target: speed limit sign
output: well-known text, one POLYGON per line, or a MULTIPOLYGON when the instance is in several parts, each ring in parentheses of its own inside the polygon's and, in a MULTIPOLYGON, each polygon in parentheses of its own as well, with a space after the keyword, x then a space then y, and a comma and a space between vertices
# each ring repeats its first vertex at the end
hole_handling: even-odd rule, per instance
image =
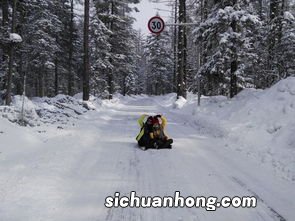
POLYGON ((159 34, 164 30, 165 24, 162 18, 158 16, 155 16, 150 19, 148 23, 148 27, 150 31, 151 32, 155 34, 159 34))

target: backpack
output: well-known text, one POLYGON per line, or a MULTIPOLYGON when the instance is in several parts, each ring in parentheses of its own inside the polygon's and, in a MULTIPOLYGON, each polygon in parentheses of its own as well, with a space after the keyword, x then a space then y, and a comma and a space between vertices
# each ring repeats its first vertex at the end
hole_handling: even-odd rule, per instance
POLYGON ((166 136, 164 133, 164 129, 167 123, 167 122, 166 118, 160 115, 152 116, 147 115, 143 114, 138 120, 138 123, 141 128, 140 132, 139 133, 136 138, 137 142, 138 141, 145 135, 143 134, 148 134, 152 139, 155 137, 159 137, 160 139, 166 136), (154 125, 156 125, 160 128, 155 128, 154 125), (155 131, 158 136, 154 136, 155 131))

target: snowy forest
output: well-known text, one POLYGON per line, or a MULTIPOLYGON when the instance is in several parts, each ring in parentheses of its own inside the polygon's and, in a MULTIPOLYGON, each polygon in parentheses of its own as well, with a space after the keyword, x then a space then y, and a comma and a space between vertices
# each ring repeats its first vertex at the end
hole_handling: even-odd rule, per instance
POLYGON ((103 98, 111 98, 115 92, 123 95, 138 94, 160 95, 175 92, 180 96, 186 97, 187 92, 199 92, 204 95, 224 95, 232 97, 244 88, 267 88, 284 78, 295 75, 295 2, 290 0, 232 0, 214 1, 188 0, 170 1, 171 19, 167 23, 190 23, 194 25, 180 26, 167 26, 164 32, 159 35, 150 34, 146 37, 132 27, 134 19, 130 14, 138 0, 89 1, 67 0, 36 0, 1 0, 0 63, 0 87, 2 103, 10 103, 11 95, 22 95, 25 90, 28 97, 52 97, 58 94, 73 95, 84 90, 84 99, 87 100, 90 94, 103 98), (77 8, 83 9, 81 14, 77 8))

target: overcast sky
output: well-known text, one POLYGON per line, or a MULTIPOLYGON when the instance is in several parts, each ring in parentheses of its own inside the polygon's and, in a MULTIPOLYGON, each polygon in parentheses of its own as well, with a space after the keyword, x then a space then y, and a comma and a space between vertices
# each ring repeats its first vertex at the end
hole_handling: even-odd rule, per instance
POLYGON ((140 4, 132 5, 132 7, 136 7, 138 8, 140 12, 133 12, 132 14, 136 19, 137 20, 134 24, 134 28, 138 30, 139 29, 141 30, 143 34, 147 35, 149 32, 147 24, 150 18, 156 15, 158 13, 166 22, 169 18, 167 17, 171 16, 171 13, 157 10, 156 8, 167 10, 171 10, 171 7, 164 5, 167 3, 152 3, 148 0, 141 0, 140 4))

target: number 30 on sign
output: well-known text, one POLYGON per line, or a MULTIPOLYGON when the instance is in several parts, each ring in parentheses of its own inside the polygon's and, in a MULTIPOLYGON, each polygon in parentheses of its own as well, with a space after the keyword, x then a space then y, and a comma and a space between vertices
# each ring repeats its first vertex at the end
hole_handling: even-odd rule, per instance
POLYGON ((162 18, 158 16, 155 16, 150 19, 148 23, 148 27, 150 31, 151 32, 155 34, 159 34, 164 30, 165 24, 162 18))

